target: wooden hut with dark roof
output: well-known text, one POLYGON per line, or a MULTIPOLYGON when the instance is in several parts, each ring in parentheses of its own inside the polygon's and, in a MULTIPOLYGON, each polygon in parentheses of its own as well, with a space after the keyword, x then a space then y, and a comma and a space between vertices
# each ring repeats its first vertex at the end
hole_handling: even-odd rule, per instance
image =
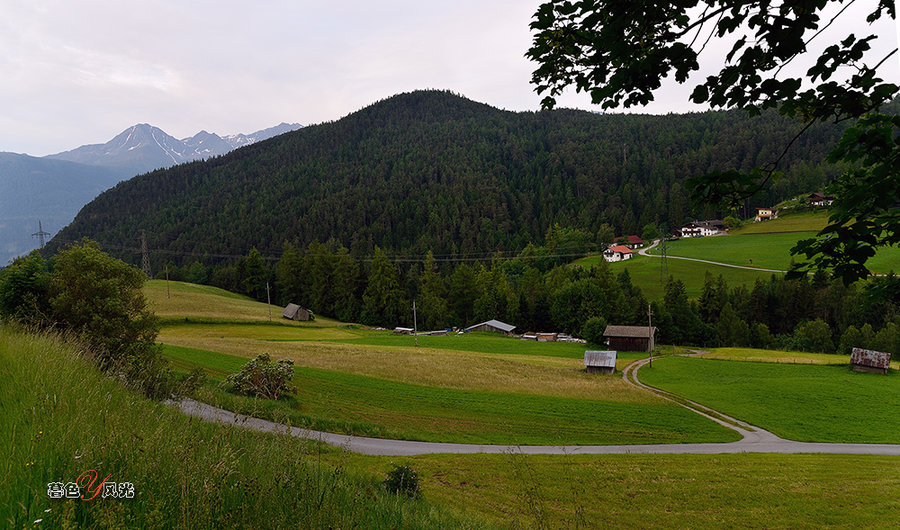
POLYGON ((618 351, 647 352, 652 351, 655 346, 655 337, 656 327, 638 326, 618 326, 608 325, 603 333, 607 340, 610 349, 618 351))

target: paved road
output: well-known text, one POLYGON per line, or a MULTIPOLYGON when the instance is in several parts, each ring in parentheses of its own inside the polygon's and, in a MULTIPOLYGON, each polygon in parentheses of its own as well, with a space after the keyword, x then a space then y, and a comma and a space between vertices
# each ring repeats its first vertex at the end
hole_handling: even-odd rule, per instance
MULTIPOLYGON (((744 437, 740 441, 728 443, 653 444, 641 445, 589 445, 567 446, 493 445, 408 441, 343 435, 293 427, 220 409, 198 401, 187 399, 177 404, 184 413, 209 421, 233 425, 263 432, 286 433, 296 437, 321 441, 346 450, 371 455, 401 456, 446 453, 465 454, 480 453, 531 454, 703 454, 736 453, 810 453, 900 455, 900 445, 884 444, 809 443, 784 440, 764 430, 726 416, 694 402, 676 403, 740 433, 744 437)), ((637 379, 637 371, 650 359, 642 359, 629 365, 622 373, 626 381, 670 399, 665 393, 644 385, 637 379)))
MULTIPOLYGON (((701 259, 667 255, 667 259, 676 259, 692 261, 710 264, 727 267, 765 272, 786 273, 787 271, 783 270, 737 265, 711 261, 701 259)), ((648 254, 647 252, 657 246, 660 240, 655 240, 653 244, 645 248, 639 249, 638 253, 643 256, 661 258, 659 255, 648 254)), ((726 236, 716 236, 719 237, 728 237, 726 236)))

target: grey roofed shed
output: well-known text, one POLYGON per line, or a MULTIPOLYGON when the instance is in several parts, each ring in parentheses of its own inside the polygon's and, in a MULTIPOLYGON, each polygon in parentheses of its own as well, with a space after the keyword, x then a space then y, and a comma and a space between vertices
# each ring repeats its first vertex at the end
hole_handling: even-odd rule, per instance
POLYGON ((586 371, 591 372, 598 372, 610 374, 615 372, 617 351, 597 351, 587 350, 585 352, 584 363, 586 371))
POLYGON ((507 334, 511 334, 516 327, 512 325, 504 323, 494 319, 468 327, 465 331, 485 331, 498 332, 507 334))
POLYGON ((283 317, 291 320, 302 321, 306 321, 310 320, 310 312, 296 304, 289 303, 283 311, 282 314, 283 317))

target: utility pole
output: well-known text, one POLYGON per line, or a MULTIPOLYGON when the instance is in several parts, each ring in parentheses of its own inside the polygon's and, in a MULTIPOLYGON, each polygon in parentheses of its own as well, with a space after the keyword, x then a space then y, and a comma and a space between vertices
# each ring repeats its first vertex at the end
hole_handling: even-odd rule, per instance
POLYGON ((44 232, 42 228, 41 222, 39 219, 39 231, 33 234, 32 233, 32 237, 38 236, 40 245, 39 249, 43 249, 45 245, 45 238, 51 234, 44 232))
POLYGON ((266 283, 267 298, 268 312, 268 320, 271 321, 271 307, 270 288, 268 280, 266 283))
POLYGON ((648 340, 649 362, 649 367, 652 368, 653 343, 652 320, 652 313, 651 306, 648 302, 648 340))
POLYGON ((415 346, 418 347, 417 332, 416 308, 416 303, 414 298, 413 302, 414 324, 414 334, 415 346))
POLYGON ((666 241, 667 241, 665 237, 663 237, 660 244, 660 255, 661 259, 660 266, 660 275, 659 282, 662 286, 668 279, 667 247, 666 241))
POLYGON ((146 239, 146 234, 143 229, 141 232, 141 241, 142 263, 142 270, 149 279, 151 277, 151 273, 149 257, 146 239))
POLYGON ((169 275, 168 272, 167 263, 165 266, 166 283, 167 289, 167 299, 170 299, 169 275))

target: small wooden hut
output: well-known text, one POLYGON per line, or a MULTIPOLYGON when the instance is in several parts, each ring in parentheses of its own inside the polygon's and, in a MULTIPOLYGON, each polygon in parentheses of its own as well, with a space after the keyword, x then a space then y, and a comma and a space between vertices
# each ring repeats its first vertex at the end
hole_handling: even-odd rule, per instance
POLYGON ((853 348, 851 352, 851 366, 854 371, 867 372, 873 372, 887 374, 890 367, 891 354, 888 352, 882 352, 858 348, 853 348))
POLYGON ((588 372, 611 374, 615 372, 617 351, 596 351, 586 350, 584 360, 585 370, 588 372))
POLYGON ((303 308, 296 304, 289 303, 283 311, 282 316, 288 319, 298 321, 307 321, 311 320, 311 312, 308 310, 303 308))

